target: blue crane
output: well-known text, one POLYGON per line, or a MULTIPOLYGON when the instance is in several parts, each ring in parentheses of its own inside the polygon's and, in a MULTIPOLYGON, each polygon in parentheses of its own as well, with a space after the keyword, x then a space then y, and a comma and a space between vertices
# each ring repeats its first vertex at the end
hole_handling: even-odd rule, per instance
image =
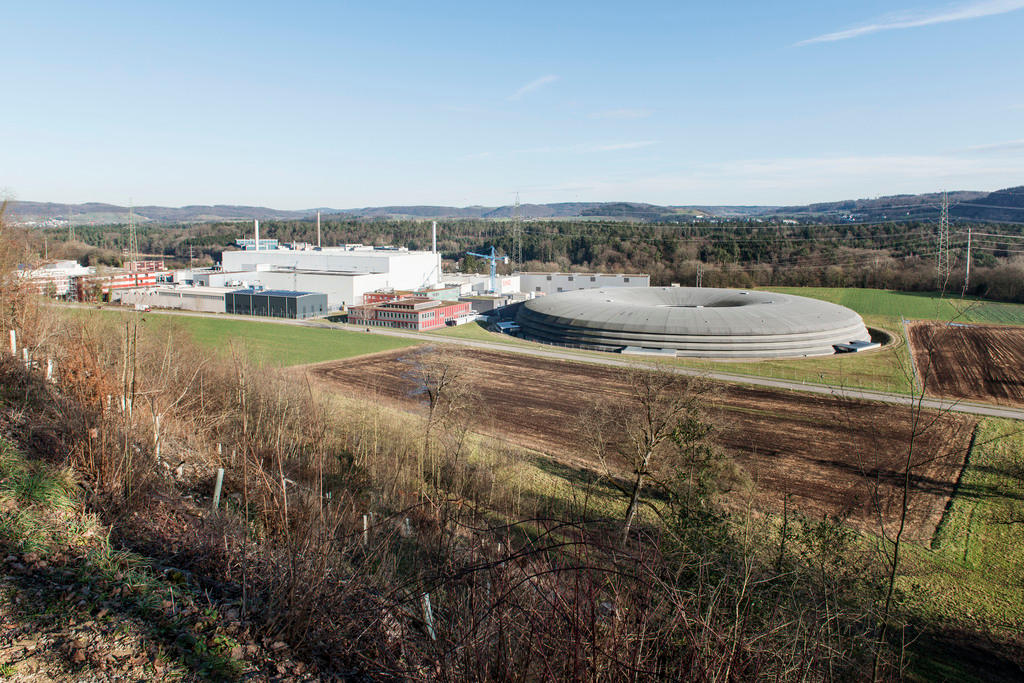
POLYGON ((497 294, 496 279, 496 265, 499 260, 507 264, 509 260, 508 256, 502 257, 495 256, 495 250, 494 246, 491 246, 489 255, 472 252, 466 252, 467 255, 472 255, 490 261, 490 291, 497 294))

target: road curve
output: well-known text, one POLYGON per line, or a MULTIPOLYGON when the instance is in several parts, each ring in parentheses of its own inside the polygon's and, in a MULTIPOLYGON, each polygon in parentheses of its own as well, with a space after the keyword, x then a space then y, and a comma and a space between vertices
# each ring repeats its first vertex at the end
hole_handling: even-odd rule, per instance
MULTIPOLYGON (((154 310, 145 313, 175 316, 216 318, 329 329, 340 329, 354 332, 412 339, 435 344, 452 344, 474 348, 575 362, 590 363, 614 367, 648 367, 690 376, 704 376, 719 381, 832 396, 854 400, 872 401, 894 405, 904 405, 990 417, 1024 420, 1024 410, 987 404, 908 395, 870 390, 711 371, 643 361, 609 354, 607 358, 565 350, 541 348, 478 340, 471 340, 383 328, 367 328, 349 324, 233 315, 228 318, 223 314, 170 310, 154 310)), ((57 305, 95 309, 96 305, 68 304, 57 305)), ((104 310, 133 312, 120 307, 107 306, 104 310)))

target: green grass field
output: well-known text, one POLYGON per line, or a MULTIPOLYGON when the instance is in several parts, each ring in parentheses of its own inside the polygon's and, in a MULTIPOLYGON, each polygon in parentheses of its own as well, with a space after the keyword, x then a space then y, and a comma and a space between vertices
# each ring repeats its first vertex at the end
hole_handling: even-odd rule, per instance
POLYGON ((911 293, 872 289, 844 288, 807 288, 783 287, 770 290, 825 300, 851 308, 866 317, 878 318, 951 321, 971 323, 987 323, 1024 325, 1024 305, 986 301, 974 298, 961 299, 957 297, 940 298, 936 293, 911 293))
POLYGON ((250 358, 258 362, 281 367, 335 360, 412 346, 418 341, 338 329, 323 329, 275 323, 205 317, 167 316, 147 315, 147 323, 173 326, 188 332, 196 342, 207 347, 226 349, 233 343, 246 351, 250 358))
POLYGON ((536 346, 537 342, 532 342, 504 334, 488 331, 485 326, 477 322, 473 322, 452 327, 447 327, 426 333, 428 334, 460 339, 483 341, 507 344, 515 346, 536 346))
MULTIPOLYGON (((278 367, 285 367, 341 359, 412 346, 421 343, 413 340, 342 329, 325 329, 278 323, 271 321, 235 319, 227 317, 198 317, 150 312, 139 315, 144 324, 167 334, 186 334, 200 345, 227 353, 233 348, 241 349, 253 362, 278 367)), ((97 313, 104 316, 127 316, 131 312, 114 310, 94 311, 80 308, 67 310, 71 316, 88 316, 97 313)))

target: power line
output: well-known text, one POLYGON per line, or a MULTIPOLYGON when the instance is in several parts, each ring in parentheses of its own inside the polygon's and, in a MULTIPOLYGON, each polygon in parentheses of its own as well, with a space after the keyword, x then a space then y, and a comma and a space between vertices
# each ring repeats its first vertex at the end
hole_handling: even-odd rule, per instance
POLYGON ((987 208, 991 208, 1005 210, 1009 210, 1024 211, 1024 207, 1006 206, 996 205, 980 204, 971 202, 969 203, 965 203, 962 205, 969 208, 976 207, 987 208))
POLYGON ((1016 249, 1007 249, 998 247, 980 246, 975 245, 972 249, 995 252, 1018 253, 1024 253, 1024 250, 1016 249))
POLYGON ((1024 239, 1024 235, 1007 235, 992 233, 986 233, 974 232, 974 236, 994 237, 998 238, 1013 239, 1024 239))

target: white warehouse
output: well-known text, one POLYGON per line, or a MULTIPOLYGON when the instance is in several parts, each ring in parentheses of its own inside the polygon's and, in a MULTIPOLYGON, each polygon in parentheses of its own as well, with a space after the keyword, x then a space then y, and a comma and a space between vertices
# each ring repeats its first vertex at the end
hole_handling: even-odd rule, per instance
POLYGON ((534 295, 548 295, 571 291, 617 287, 641 287, 645 288, 650 286, 650 276, 646 274, 572 273, 530 272, 519 272, 521 291, 525 293, 534 293, 534 295))
POLYGON ((263 251, 250 250, 223 252, 222 257, 222 270, 227 271, 246 271, 255 270, 261 265, 282 269, 309 271, 330 271, 348 274, 388 274, 388 286, 398 289, 415 289, 437 284, 441 275, 441 257, 439 253, 424 251, 412 251, 400 248, 347 245, 342 247, 326 247, 321 249, 305 250, 280 249, 263 251))
POLYGON ((373 247, 361 245, 347 245, 342 247, 302 250, 287 249, 228 251, 222 254, 221 272, 196 274, 196 283, 214 286, 228 286, 240 284, 247 286, 261 286, 268 289, 293 289, 327 294, 329 308, 334 309, 361 304, 365 293, 384 289, 413 290, 436 286, 441 279, 441 257, 439 253, 388 247, 373 247))

